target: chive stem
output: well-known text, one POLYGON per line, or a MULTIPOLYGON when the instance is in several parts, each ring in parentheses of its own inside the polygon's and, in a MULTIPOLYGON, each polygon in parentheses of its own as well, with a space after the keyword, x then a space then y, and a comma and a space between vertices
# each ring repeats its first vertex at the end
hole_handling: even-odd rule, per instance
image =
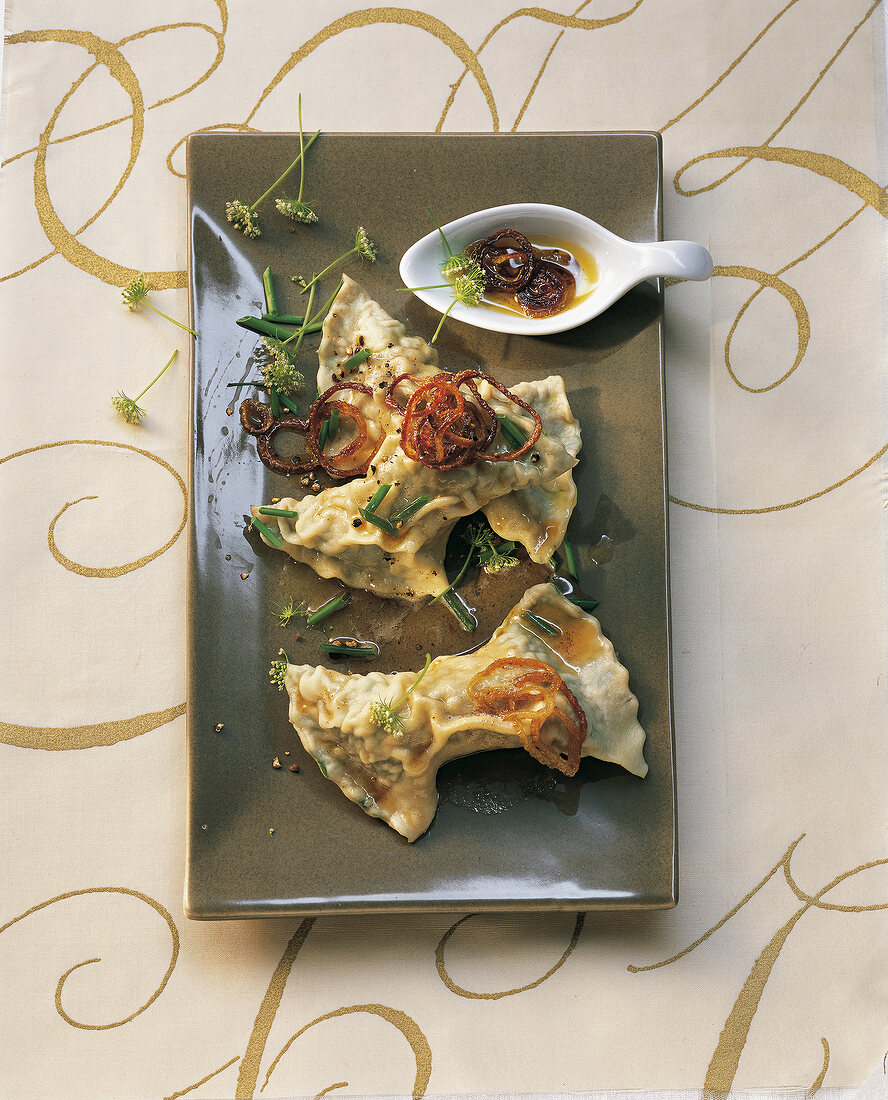
POLYGON ((379 516, 365 508, 359 508, 359 513, 366 521, 371 523, 384 532, 394 537, 398 537, 399 533, 396 527, 388 520, 379 516))
POLYGON ((371 349, 367 348, 363 348, 351 356, 343 362, 340 369, 345 373, 349 373, 357 367, 361 363, 368 359, 372 353, 371 349))
POLYGON ((280 404, 278 391, 274 389, 269 389, 270 406, 271 408, 272 414, 277 420, 280 416, 280 404))
POLYGON ((334 407, 327 419, 328 427, 328 432, 327 441, 332 443, 335 439, 338 431, 340 416, 339 408, 334 407))
POLYGON ((511 420, 503 414, 498 413, 496 414, 502 433, 507 441, 515 450, 527 442, 527 435, 511 420))
POLYGON ((330 419, 328 416, 322 423, 318 439, 318 448, 321 453, 324 451, 327 441, 329 433, 329 425, 330 419))
POLYGON ((559 627, 536 615, 530 611, 524 611, 523 616, 544 633, 551 636, 561 635, 562 631, 559 627))
POLYGON ((394 526, 399 528, 410 519, 421 509, 433 499, 429 496, 421 496, 395 514, 391 516, 391 521, 394 526))
POLYGON ((262 279, 265 305, 265 309, 267 313, 273 314, 277 313, 277 303, 270 266, 263 271, 262 279))
MULTIPOLYGON (((294 335, 290 330, 272 322, 252 316, 247 316, 238 319, 236 322, 238 326, 259 335, 273 338, 285 343, 294 335)), ((320 331, 323 325, 319 322, 305 325, 305 334, 320 331)))
POLYGON ((456 576, 443 591, 434 597, 431 602, 434 603, 440 598, 445 597, 455 588, 466 572, 472 557, 475 548, 473 544, 470 547, 463 564, 456 576))
POLYGON ((281 403, 291 412, 298 417, 299 411, 298 405, 290 398, 286 395, 279 393, 278 396, 281 403))
POLYGON ((379 649, 375 646, 350 646, 346 644, 333 642, 329 643, 321 643, 321 648, 327 653, 332 656, 345 658, 345 657, 369 659, 376 659, 379 655, 379 649))
POLYGON ((366 508, 370 512, 375 512, 390 489, 391 485, 387 483, 379 485, 371 498, 366 508))
POLYGON ((306 621, 308 626, 314 626, 330 615, 346 607, 350 603, 351 598, 348 592, 344 592, 330 600, 307 617, 306 621))
POLYGON ((281 537, 258 519, 254 517, 251 522, 251 526, 256 527, 265 538, 276 548, 281 548, 283 544, 281 537))
POLYGON ((569 574, 576 580, 579 580, 575 553, 573 545, 568 539, 564 539, 561 549, 564 556, 565 564, 569 574))
MULTIPOLYGON (((304 322, 296 331, 296 332, 285 340, 284 344, 295 338, 296 342, 293 349, 293 356, 297 354, 302 343, 308 327, 304 322)), ((315 293, 315 284, 312 284, 306 308, 306 317, 310 317, 315 293)))
POLYGON ((567 597, 570 602, 585 611, 590 611, 596 607, 599 601, 594 599, 588 599, 567 597))
POLYGON ((267 311, 262 314, 260 319, 263 321, 280 324, 295 325, 301 325, 305 318, 298 315, 267 311))
POLYGON ((294 510, 277 508, 269 506, 263 506, 258 509, 260 514, 294 519, 298 519, 298 512, 294 510))
POLYGON ((468 632, 474 632, 478 625, 476 621, 469 611, 467 607, 457 594, 451 590, 446 590, 441 594, 444 602, 455 615, 463 629, 468 632))
POLYGON ((227 388, 233 388, 254 387, 262 389, 266 389, 264 380, 245 380, 238 382, 232 382, 227 384, 227 388))
POLYGON ((249 210, 254 211, 260 204, 289 174, 303 158, 305 154, 314 142, 320 133, 319 128, 312 137, 304 146, 299 155, 268 189, 250 206, 249 210))

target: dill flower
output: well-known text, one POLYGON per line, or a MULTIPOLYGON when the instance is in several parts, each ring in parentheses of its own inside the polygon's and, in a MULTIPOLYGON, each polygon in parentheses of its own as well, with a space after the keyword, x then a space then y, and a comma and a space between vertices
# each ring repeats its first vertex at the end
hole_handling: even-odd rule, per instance
POLYGON ((236 199, 226 203, 225 209, 228 221, 240 229, 247 237, 257 238, 262 234, 258 224, 258 216, 254 209, 240 200, 236 199))
POLYGON ((399 712, 410 695, 422 680, 428 669, 431 662, 430 654, 426 654, 424 666, 409 688, 404 692, 398 700, 391 702, 376 699, 370 706, 371 717, 376 725, 391 734, 395 735, 403 732, 404 726, 399 712))
POLYGON ((282 199, 278 198, 275 203, 277 210, 291 220, 305 224, 311 224, 318 222, 318 217, 309 203, 296 199, 282 199))
POLYGON ((279 654, 284 659, 272 661, 269 670, 269 678, 271 683, 277 685, 279 690, 284 690, 285 683, 284 683, 288 665, 288 659, 284 649, 279 649, 279 654))
POLYGON ((146 299, 150 288, 150 284, 143 273, 139 273, 127 284, 122 288, 121 295, 123 303, 131 310, 137 309, 146 299))
POLYGON ((138 406, 136 401, 126 396, 122 391, 117 391, 119 392, 111 397, 112 406, 119 412, 128 423, 139 424, 141 417, 145 415, 145 410, 138 406))
POLYGON ((289 396, 305 383, 304 375, 295 367, 281 342, 265 336, 260 342, 266 353, 259 364, 266 387, 270 390, 289 396))
POLYGON ((300 131, 300 153, 278 178, 254 203, 247 204, 238 198, 227 202, 225 207, 227 219, 244 233, 247 237, 256 238, 261 235, 257 209, 273 190, 277 188, 297 165, 303 161, 304 155, 316 139, 320 132, 319 129, 303 147, 300 131))
POLYGON ((441 269, 442 275, 449 280, 454 279, 467 273, 475 262, 464 252, 457 254, 453 254, 442 264, 441 269))
POLYGON ((192 329, 154 307, 148 299, 148 294, 151 289, 151 285, 144 273, 139 273, 124 286, 121 291, 122 303, 131 311, 138 309, 143 304, 155 313, 196 337, 198 334, 192 329))
POLYGON ((354 250, 361 258, 371 262, 375 262, 377 251, 376 247, 368 236, 364 227, 359 226, 355 235, 355 245, 354 250))
POLYGON ((121 391, 111 397, 111 404, 120 415, 129 423, 138 424, 145 412, 138 404, 139 400, 157 381, 172 363, 178 353, 175 349, 165 365, 155 377, 134 399, 129 397, 121 391))

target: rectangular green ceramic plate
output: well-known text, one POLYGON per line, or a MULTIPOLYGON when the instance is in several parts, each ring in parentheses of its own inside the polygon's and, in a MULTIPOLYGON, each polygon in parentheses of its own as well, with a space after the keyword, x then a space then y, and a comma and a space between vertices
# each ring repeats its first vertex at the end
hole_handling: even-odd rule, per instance
MULTIPOLYGON (((583 433, 576 509, 568 532, 578 552, 583 590, 600 601, 595 612, 629 672, 647 737, 648 776, 643 780, 589 759, 571 780, 542 767, 520 750, 481 754, 451 763, 438 773, 439 810, 430 830, 412 845, 347 800, 305 754, 287 718, 287 698, 269 683, 268 668, 282 646, 296 663, 326 664, 323 629, 279 625, 278 612, 290 597, 316 604, 341 588, 260 543, 245 527, 249 505, 307 491, 263 467, 237 416, 242 391, 228 385, 259 374, 251 359, 257 338, 234 324, 239 316, 262 313, 262 271, 271 266, 282 311, 297 312, 300 300, 291 276, 320 270, 349 247, 360 224, 380 249, 374 265, 353 257, 341 265, 412 332, 430 339, 439 318, 410 294, 399 293, 398 263, 407 246, 433 228, 429 207, 441 225, 475 209, 523 200, 571 206, 631 240, 661 239, 661 161, 659 137, 650 133, 584 133, 556 135, 322 135, 307 155, 305 196, 316 203, 320 223, 292 226, 267 199, 261 210, 262 236, 250 240, 225 220, 226 200, 253 201, 297 154, 297 136, 205 134, 188 141, 189 283, 194 328, 189 596, 188 823, 185 912, 200 919, 379 911, 665 908, 676 903, 677 873, 670 671, 661 285, 639 286, 597 320, 558 337, 510 338, 448 320, 437 342, 443 366, 457 369, 477 364, 507 384, 560 372, 583 433)), ((425 656, 462 651, 485 641, 526 587, 546 576, 529 563, 503 575, 474 577, 462 591, 479 610, 480 629, 468 636, 443 604, 409 606, 361 594, 329 626, 337 635, 376 639, 383 646, 379 662, 335 666, 346 671, 417 669, 425 656)), ((306 340, 304 408, 313 399, 318 336, 306 340)), ((324 298, 334 290, 338 271, 323 283, 324 298)))

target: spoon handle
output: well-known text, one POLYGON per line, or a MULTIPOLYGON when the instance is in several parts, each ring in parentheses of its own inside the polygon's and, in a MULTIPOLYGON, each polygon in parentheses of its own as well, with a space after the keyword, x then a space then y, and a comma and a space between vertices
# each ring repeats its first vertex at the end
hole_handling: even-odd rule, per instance
POLYGON ((704 280, 710 278, 713 270, 713 260, 708 250, 698 243, 685 240, 672 240, 638 245, 637 273, 641 279, 660 277, 673 277, 691 280, 704 280))

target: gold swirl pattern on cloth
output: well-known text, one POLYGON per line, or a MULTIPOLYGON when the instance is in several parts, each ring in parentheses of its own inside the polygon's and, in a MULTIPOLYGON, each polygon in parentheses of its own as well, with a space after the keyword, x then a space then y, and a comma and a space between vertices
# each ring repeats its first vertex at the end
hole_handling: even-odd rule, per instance
MULTIPOLYGON (((26 748, 56 751, 65 751, 111 745, 134 738, 158 728, 185 713, 185 703, 123 719, 70 727, 39 727, 0 721, 0 743, 26 748)), ((81 564, 64 555, 55 541, 55 529, 58 520, 68 509, 83 500, 97 499, 93 496, 85 496, 66 503, 50 521, 47 538, 50 554, 64 568, 83 577, 114 578, 143 567, 156 559, 172 547, 184 529, 187 516, 187 490, 183 479, 172 466, 156 454, 129 444, 105 440, 73 439, 41 444, 20 450, 0 458, 0 465, 36 452, 65 447, 104 447, 129 451, 148 459, 167 471, 175 481, 183 496, 183 510, 177 529, 161 547, 131 562, 116 566, 96 568, 81 564)))
MULTIPOLYGON (((683 950, 660 962, 641 966, 629 965, 627 969, 634 974, 674 964, 688 955, 723 927, 781 870, 791 891, 803 904, 773 935, 755 962, 720 1033, 719 1040, 709 1064, 704 1085, 705 1095, 713 1100, 725 1095, 732 1087, 749 1031, 775 964, 789 936, 802 917, 812 908, 847 913, 862 913, 888 909, 888 901, 859 905, 845 905, 822 901, 825 895, 847 880, 865 871, 888 865, 888 859, 882 858, 864 863, 837 875, 813 895, 802 890, 795 881, 790 866, 793 854, 804 837, 804 833, 791 843, 778 861, 756 885, 720 920, 683 950)), ((826 1063, 815 1083, 818 1089, 826 1075, 826 1063)), ((821 1038, 828 1064, 828 1042, 821 1038)))
POLYGON ((66 980, 76 969, 100 962, 101 958, 86 959, 75 964, 62 974, 58 981, 55 994, 55 1006, 58 1013, 67 1024, 78 1029, 98 1031, 113 1029, 129 1023, 152 1005, 163 992, 176 966, 180 947, 179 932, 169 912, 158 901, 139 891, 123 887, 105 886, 87 888, 65 892, 33 906, 0 926, 0 935, 16 924, 33 914, 65 900, 92 894, 117 894, 136 898, 155 910, 167 923, 171 935, 172 950, 169 964, 163 977, 153 993, 143 1005, 122 1019, 107 1023, 98 1024, 84 1023, 73 1018, 63 1007, 62 994, 66 980))
POLYGON ((441 980, 451 992, 468 999, 495 1000, 521 993, 538 987, 562 967, 577 945, 584 926, 586 913, 577 914, 570 941, 557 962, 538 978, 519 987, 495 992, 482 993, 470 991, 454 981, 447 970, 445 955, 445 948, 456 930, 477 914, 470 914, 456 921, 445 933, 440 940, 435 951, 436 967, 441 980))

